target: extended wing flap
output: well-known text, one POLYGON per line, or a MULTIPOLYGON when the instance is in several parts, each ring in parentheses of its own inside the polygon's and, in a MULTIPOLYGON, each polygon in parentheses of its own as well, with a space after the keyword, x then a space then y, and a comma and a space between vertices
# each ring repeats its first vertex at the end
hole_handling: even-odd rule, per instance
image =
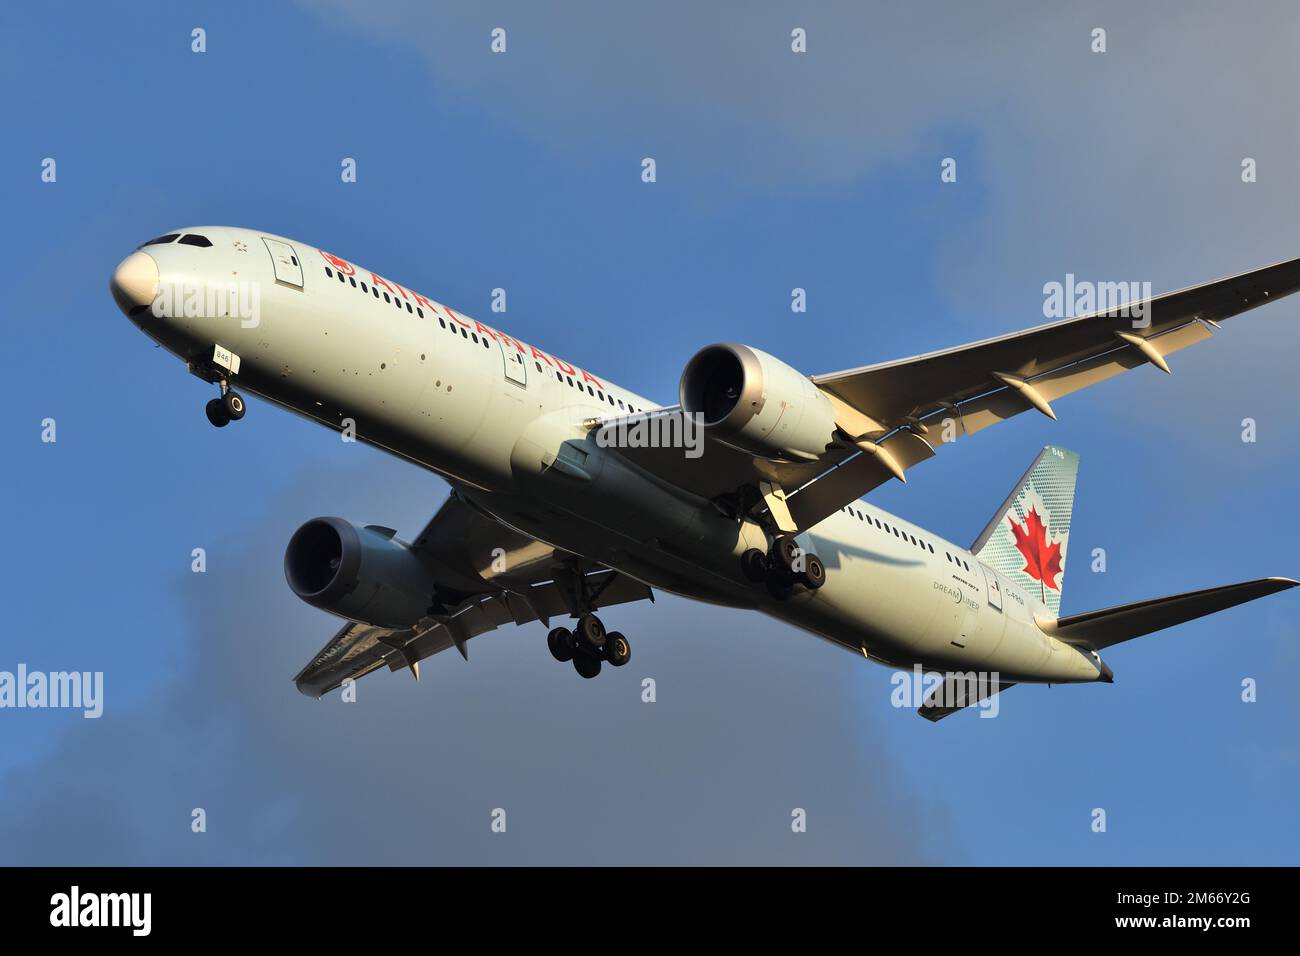
POLYGON ((319 697, 342 684, 345 679, 357 679, 386 665, 386 656, 392 652, 392 647, 382 642, 381 638, 403 640, 415 635, 414 631, 402 631, 349 622, 340 629, 321 650, 293 679, 300 692, 311 697, 319 697))

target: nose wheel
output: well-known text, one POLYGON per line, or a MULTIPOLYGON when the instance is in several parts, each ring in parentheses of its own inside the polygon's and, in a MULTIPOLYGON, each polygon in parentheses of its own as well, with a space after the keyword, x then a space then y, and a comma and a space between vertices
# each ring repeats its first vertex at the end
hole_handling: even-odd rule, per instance
POLYGON ((240 394, 229 388, 223 383, 222 387, 223 391, 222 396, 210 400, 205 407, 205 413, 210 423, 216 427, 224 427, 232 421, 238 421, 244 417, 246 410, 246 403, 240 394))
POLYGON ((606 663, 613 667, 621 667, 629 661, 631 655, 630 642, 619 632, 606 632, 603 624, 593 613, 580 616, 574 631, 564 627, 558 627, 550 631, 547 638, 548 650, 557 661, 572 663, 577 673, 585 679, 591 679, 599 674, 606 663))

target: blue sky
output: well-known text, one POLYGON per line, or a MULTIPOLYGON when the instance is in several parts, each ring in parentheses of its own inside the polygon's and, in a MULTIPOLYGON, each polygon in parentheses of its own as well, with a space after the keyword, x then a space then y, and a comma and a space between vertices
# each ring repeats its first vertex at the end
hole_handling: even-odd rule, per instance
MULTIPOLYGON (((361 683, 357 705, 302 699, 289 680, 335 625, 290 595, 279 570, 284 543, 302 520, 332 512, 414 533, 445 497, 442 481, 263 405, 220 433, 202 417, 209 391, 120 316, 105 287, 114 264, 142 240, 181 224, 230 223, 302 238, 486 320, 491 289, 507 288, 509 312, 491 321, 622 385, 670 402, 684 361, 708 341, 747 341, 813 374, 911 354, 1041 323, 1043 282, 1079 277, 1151 281, 1158 292, 1300 254, 1297 130, 1296 21, 1261 3, 1248 24, 1191 3, 1177 25, 1123 6, 922 5, 907 11, 851 4, 669 5, 615 15, 601 5, 331 4, 8 5, 0 34, 7 122, 4 341, 7 546, 0 557, 11 611, 0 645, 0 668, 104 670, 105 717, 53 711, 0 711, 0 862, 134 863, 357 862, 1297 863, 1300 842, 1293 802, 1300 776, 1296 597, 1287 593, 1112 650, 1113 687, 1016 687, 994 721, 963 714, 935 726, 889 706, 889 672, 772 620, 667 599, 615 615, 637 648, 629 671, 584 683, 546 656, 541 625, 476 640, 470 664, 445 655, 426 663, 422 683, 383 673, 361 683), (808 28, 809 53, 789 52, 791 27, 808 28), (639 677, 656 677, 659 702, 639 702, 639 677), (808 834, 790 834, 790 808, 808 809, 808 834), (505 26, 509 52, 489 55, 488 33, 505 26), (1109 52, 1089 53, 1090 29, 1107 27, 1109 52), (489 812, 507 808, 509 833, 489 834, 489 812), (958 182, 939 183, 939 160, 957 158, 958 182), (189 573, 192 548, 207 548, 209 572, 189 573), (190 833, 191 808, 208 810, 208 833, 190 833), (808 314, 789 311, 794 286, 808 289, 808 314), (1258 703, 1239 702, 1242 678, 1259 681, 1258 703), (358 183, 340 183, 341 158, 357 159, 358 183), (640 182, 642 157, 657 159, 658 183, 640 182), (1239 181, 1244 156, 1258 160, 1259 182, 1239 181), (1107 809, 1108 833, 1090 832, 1092 808, 1107 809), (193 27, 206 28, 208 53, 189 51, 193 27), (57 419, 58 443, 40 443, 43 418, 57 419), (58 182, 40 182, 44 157, 57 159, 58 182), (1205 49, 1231 68, 1205 75, 1205 49)), ((1216 340, 1175 356, 1172 379, 1147 368, 1059 404, 1060 422, 1024 416, 943 454, 871 499, 962 544, 971 541, 1043 443, 1082 454, 1065 613, 1269 574, 1297 575, 1297 300, 1288 300, 1228 323, 1216 340), (1109 570, 1090 574, 1085 555, 1104 546, 1109 570), (1240 441, 1242 418, 1258 421, 1258 442, 1240 441)))

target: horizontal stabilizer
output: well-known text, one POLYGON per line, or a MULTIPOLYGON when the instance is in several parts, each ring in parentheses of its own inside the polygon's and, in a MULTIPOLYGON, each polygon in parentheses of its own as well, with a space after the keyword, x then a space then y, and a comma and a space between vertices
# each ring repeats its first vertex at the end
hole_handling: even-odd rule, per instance
POLYGON ((958 711, 981 702, 1015 685, 1011 682, 994 681, 973 673, 948 673, 942 684, 931 691, 917 711, 919 715, 931 721, 936 722, 958 711))
POLYGON ((1286 578, 1274 577, 1211 588, 1083 613, 1040 624, 1045 633, 1062 641, 1087 647, 1097 651, 1134 638, 1179 624, 1296 586, 1300 582, 1286 578))

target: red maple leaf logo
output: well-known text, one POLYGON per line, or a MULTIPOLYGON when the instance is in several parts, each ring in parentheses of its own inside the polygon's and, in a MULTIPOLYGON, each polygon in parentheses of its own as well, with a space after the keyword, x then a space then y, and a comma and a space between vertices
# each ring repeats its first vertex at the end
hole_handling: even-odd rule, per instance
POLYGON ((351 264, 323 250, 318 250, 322 256, 341 273, 346 276, 355 274, 355 267, 351 264))
POLYGON ((1062 571, 1060 542, 1048 543, 1046 526, 1042 521, 1035 507, 1030 507, 1023 527, 1017 524, 1012 516, 1008 516, 1016 547, 1020 551, 1026 562, 1025 572, 1033 579, 1059 592, 1056 578, 1062 571))

